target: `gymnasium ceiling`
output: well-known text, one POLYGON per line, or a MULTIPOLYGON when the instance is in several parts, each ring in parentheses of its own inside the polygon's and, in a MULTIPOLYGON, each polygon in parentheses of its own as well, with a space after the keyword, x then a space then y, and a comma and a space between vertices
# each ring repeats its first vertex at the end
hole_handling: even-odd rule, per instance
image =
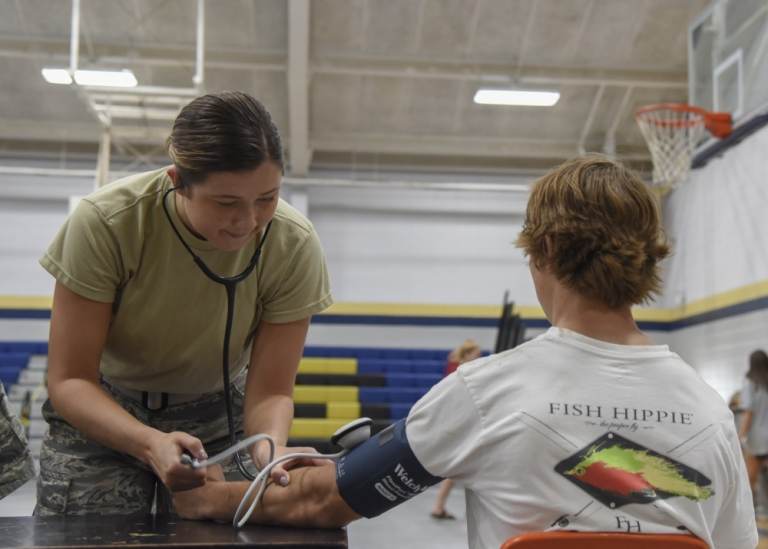
MULTIPOLYGON (((478 173, 538 169, 583 151, 615 150, 619 157, 646 168, 649 155, 631 114, 637 106, 662 101, 686 101, 686 44, 688 23, 709 4, 706 0, 206 0, 204 90, 242 89, 265 102, 282 132, 294 175, 321 169, 432 170, 478 173), (480 86, 554 89, 562 93, 559 103, 551 108, 481 106, 473 103, 473 95, 480 86)), ((6 155, 38 151, 54 154, 95 153, 102 129, 83 97, 111 112, 114 155, 158 154, 176 109, 190 98, 181 95, 160 97, 107 94, 44 82, 41 68, 69 66, 71 5, 68 0, 0 0, 0 151, 6 155)), ((195 64, 196 0, 81 0, 80 68, 132 69, 141 86, 191 89, 195 64)))

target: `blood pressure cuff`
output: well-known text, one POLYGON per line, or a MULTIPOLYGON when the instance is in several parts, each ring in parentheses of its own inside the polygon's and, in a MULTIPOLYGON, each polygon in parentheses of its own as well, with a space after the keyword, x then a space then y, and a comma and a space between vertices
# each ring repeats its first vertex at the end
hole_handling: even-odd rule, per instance
POLYGON ((353 449, 338 460, 336 468, 336 480, 341 497, 357 514, 369 518, 377 516, 409 499, 442 480, 426 471, 414 454, 407 440, 405 425, 405 418, 387 428, 353 449))

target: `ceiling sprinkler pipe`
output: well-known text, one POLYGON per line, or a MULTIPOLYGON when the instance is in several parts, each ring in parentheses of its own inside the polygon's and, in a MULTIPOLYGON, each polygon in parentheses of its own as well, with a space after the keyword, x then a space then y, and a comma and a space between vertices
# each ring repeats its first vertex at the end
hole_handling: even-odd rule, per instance
POLYGON ((204 80, 204 52, 205 38, 204 34, 205 24, 205 0, 198 0, 197 7, 197 24, 196 47, 196 72, 193 78, 193 85, 198 91, 202 91, 204 80))
POLYGON ((72 0, 71 32, 70 49, 70 75, 74 83, 74 74, 77 71, 79 62, 79 44, 80 12, 80 0, 72 0))

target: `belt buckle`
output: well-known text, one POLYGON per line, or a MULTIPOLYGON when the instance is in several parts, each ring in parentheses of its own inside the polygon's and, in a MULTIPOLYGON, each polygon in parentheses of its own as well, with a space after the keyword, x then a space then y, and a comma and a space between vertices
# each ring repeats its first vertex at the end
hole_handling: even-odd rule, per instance
POLYGON ((153 411, 157 411, 165 409, 168 405, 168 393, 162 392, 148 392, 144 391, 142 394, 142 405, 147 409, 153 411))

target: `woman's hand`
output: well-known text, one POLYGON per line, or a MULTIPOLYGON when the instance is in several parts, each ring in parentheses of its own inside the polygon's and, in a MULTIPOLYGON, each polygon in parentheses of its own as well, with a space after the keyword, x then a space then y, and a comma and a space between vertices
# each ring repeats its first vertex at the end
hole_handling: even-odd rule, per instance
MULTIPOLYGON (((308 458, 298 458, 285 461, 274 467, 270 474, 270 480, 285 487, 290 481, 290 476, 288 471, 297 467, 321 465, 327 460, 308 458)), ((261 469, 269 463, 269 446, 264 440, 254 447, 252 458, 257 467, 261 469)), ((316 449, 309 447, 295 447, 276 446, 274 460, 285 455, 295 453, 319 454, 316 449)))
POLYGON ((155 473, 170 491, 175 492, 193 489, 204 485, 206 478, 206 468, 195 469, 181 462, 182 452, 186 451, 198 460, 208 459, 204 450, 202 442, 197 438, 182 432, 176 432, 166 433, 157 431, 150 437, 147 460, 155 473))
POLYGON ((221 490, 226 488, 225 479, 221 465, 213 465, 206 468, 205 485, 199 488, 172 493, 175 512, 184 519, 201 520, 215 518, 215 510, 220 504, 220 498, 227 493, 221 490))

